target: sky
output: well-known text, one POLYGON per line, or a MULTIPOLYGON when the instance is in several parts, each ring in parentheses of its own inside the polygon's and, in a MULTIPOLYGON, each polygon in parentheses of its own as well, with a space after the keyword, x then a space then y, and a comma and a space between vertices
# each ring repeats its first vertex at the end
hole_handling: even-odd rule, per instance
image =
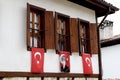
MULTIPOLYGON (((105 19, 108 20, 113 21, 113 35, 117 35, 120 34, 120 10, 114 13, 115 14, 107 15, 109 16, 105 19)), ((112 4, 118 8, 120 9, 120 0, 104 0, 107 2, 112 4)), ((104 18, 99 18, 98 20, 99 22, 104 18)))

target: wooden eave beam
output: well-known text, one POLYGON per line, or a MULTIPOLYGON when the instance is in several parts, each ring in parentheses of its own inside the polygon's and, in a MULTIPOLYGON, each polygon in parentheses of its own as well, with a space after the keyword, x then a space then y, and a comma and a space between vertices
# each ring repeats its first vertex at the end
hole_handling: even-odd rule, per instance
POLYGON ((94 5, 104 9, 106 9, 108 8, 95 2, 91 0, 85 0, 88 2, 94 5))
POLYGON ((98 26, 98 28, 101 26, 104 21, 111 11, 111 10, 110 6, 108 11, 102 20, 98 26))

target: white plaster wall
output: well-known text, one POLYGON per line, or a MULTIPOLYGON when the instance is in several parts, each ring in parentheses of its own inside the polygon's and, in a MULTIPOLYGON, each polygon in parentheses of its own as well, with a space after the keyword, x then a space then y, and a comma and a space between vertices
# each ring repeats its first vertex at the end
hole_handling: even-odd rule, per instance
POLYGON ((119 78, 120 80, 120 44, 116 45, 103 48, 101 48, 102 54, 102 58, 103 72, 103 77, 104 79, 108 78, 115 79, 119 78))
POLYGON ((46 9, 47 10, 54 11, 66 14, 72 17, 77 18, 81 18, 81 19, 90 21, 91 23, 95 23, 96 22, 95 19, 95 12, 94 11, 83 7, 79 5, 73 3, 66 0, 28 0, 29 3, 42 7, 46 9))
POLYGON ((8 78, 4 78, 1 80, 26 80, 26 77, 16 77, 12 78, 14 77, 10 77, 8 78))
POLYGON ((113 27, 109 26, 111 27, 105 27, 104 30, 104 39, 111 38, 113 35, 113 27))
POLYGON ((113 35, 113 27, 112 26, 108 26, 103 29, 99 29, 100 31, 100 40, 105 39, 111 38, 113 35))
MULTIPOLYGON (((27 2, 37 6, 42 7, 48 10, 55 11, 65 14, 66 14, 72 17, 77 18, 79 17, 80 18, 88 21, 92 23, 95 23, 95 12, 91 10, 75 4, 67 1, 65 0, 0 0, 0 71, 15 71, 30 72, 31 60, 31 55, 29 51, 27 51, 26 46, 26 16, 27 2)), ((45 52, 45 60, 44 71, 47 72, 59 72, 59 68, 58 57, 59 57, 55 52, 54 50, 48 50, 46 54, 45 52)), ((71 58, 71 73, 83 73, 81 57, 77 54, 73 54, 70 58, 71 58)), ((94 73, 98 73, 98 59, 96 55, 92 58, 93 61, 94 73)))

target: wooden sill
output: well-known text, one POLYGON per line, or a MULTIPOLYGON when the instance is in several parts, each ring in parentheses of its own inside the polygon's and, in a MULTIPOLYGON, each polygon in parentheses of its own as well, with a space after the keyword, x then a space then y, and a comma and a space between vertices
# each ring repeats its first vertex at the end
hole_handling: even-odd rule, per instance
POLYGON ((24 72, 0 72, 0 77, 78 77, 82 78, 86 77, 91 78, 98 78, 99 76, 99 74, 93 74, 87 75, 79 73, 39 73, 41 74, 36 73, 24 72))

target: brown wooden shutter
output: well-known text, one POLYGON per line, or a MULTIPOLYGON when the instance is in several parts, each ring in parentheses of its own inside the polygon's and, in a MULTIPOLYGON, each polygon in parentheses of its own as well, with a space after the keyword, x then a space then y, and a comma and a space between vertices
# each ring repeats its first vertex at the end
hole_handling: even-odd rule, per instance
POLYGON ((91 23, 90 26, 90 41, 91 45, 90 43, 91 47, 91 53, 93 54, 97 54, 98 52, 98 42, 97 29, 97 25, 95 23, 91 23))
POLYGON ((78 23, 77 19, 73 18, 71 18, 70 21, 70 33, 71 37, 70 35, 71 43, 71 51, 74 52, 78 52, 79 51, 78 46, 79 45, 78 42, 78 23))
POLYGON ((46 11, 45 14, 45 48, 48 49, 54 49, 55 48, 54 43, 55 45, 54 40, 54 23, 53 12, 51 11, 46 11))

